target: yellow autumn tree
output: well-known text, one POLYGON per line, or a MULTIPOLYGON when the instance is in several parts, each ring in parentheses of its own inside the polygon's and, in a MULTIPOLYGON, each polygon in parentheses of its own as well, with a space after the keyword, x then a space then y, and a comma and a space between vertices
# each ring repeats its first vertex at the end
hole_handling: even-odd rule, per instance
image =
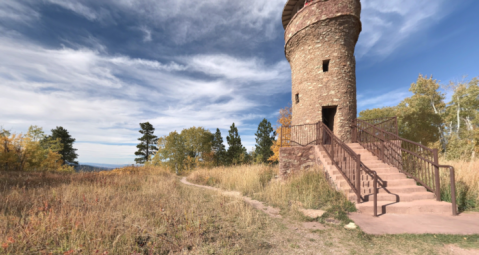
POLYGON ((271 162, 275 162, 279 160, 279 151, 280 147, 290 147, 291 129, 290 129, 292 117, 292 106, 288 106, 280 110, 277 122, 276 131, 277 138, 272 147, 271 148, 274 154, 267 160, 271 162))
POLYGON ((51 139, 46 139, 42 129, 36 126, 31 126, 26 135, 18 134, 10 134, 10 132, 4 130, 0 130, 0 165, 3 171, 51 171, 74 172, 74 167, 63 164, 62 156, 58 152, 63 148, 60 139, 53 140, 51 139))

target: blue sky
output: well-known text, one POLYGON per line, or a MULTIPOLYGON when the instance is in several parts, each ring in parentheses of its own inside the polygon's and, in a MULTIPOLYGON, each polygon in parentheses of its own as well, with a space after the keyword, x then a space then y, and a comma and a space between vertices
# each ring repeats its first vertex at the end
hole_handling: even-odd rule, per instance
MULTIPOLYGON (((48 131, 56 126, 64 126, 75 139, 80 162, 123 164, 133 163, 140 122, 148 121, 154 125, 158 136, 166 135, 171 131, 199 125, 213 131, 219 127, 224 137, 233 121, 238 127, 244 144, 249 150, 255 145, 254 134, 260 121, 265 118, 275 123, 278 110, 290 103, 291 78, 290 67, 284 56, 284 43, 281 13, 286 0, 243 0, 239 1, 219 0, 185 1, 179 0, 2 0, 0 6, 0 126, 16 132, 25 132, 30 125, 38 125, 48 131)), ((443 0, 363 0, 362 22, 363 30, 356 48, 358 101, 358 110, 394 105, 409 95, 408 87, 417 79, 418 73, 432 75, 444 83, 461 80, 464 74, 470 78, 479 76, 479 3, 474 0, 449 1, 443 0)))

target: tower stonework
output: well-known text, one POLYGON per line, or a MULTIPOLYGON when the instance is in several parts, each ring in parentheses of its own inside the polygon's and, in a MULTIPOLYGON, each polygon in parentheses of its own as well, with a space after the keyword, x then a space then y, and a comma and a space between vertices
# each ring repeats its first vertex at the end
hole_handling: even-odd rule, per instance
POLYGON ((336 136, 345 142, 351 142, 351 126, 357 115, 356 88, 356 63, 354 54, 355 48, 361 29, 360 13, 361 9, 360 0, 315 0, 304 7, 304 0, 288 0, 283 13, 283 25, 285 29, 285 55, 291 66, 292 74, 292 125, 312 124, 322 121, 332 129, 336 136))

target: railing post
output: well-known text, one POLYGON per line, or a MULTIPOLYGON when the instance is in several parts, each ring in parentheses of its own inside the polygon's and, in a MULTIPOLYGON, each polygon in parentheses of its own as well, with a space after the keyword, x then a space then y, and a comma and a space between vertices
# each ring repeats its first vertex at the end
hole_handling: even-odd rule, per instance
POLYGON ((331 157, 333 161, 334 166, 336 162, 334 158, 334 140, 332 136, 330 137, 331 143, 331 157))
POLYGON ((455 172, 453 167, 450 167, 450 177, 451 195, 451 199, 453 211, 453 216, 456 216, 458 213, 457 214, 456 196, 455 179, 455 172))
POLYGON ((398 125, 397 116, 393 118, 395 118, 396 131, 396 135, 399 136, 398 131, 398 125))
POLYGON ((358 205, 360 203, 361 195, 361 178, 360 174, 361 162, 361 156, 362 155, 358 154, 356 160, 356 188, 358 191, 357 197, 357 201, 358 205))
POLYGON ((438 153, 438 149, 433 149, 434 164, 435 176, 436 195, 436 199, 437 201, 441 201, 440 184, 440 175, 439 170, 438 153))
POLYGON ((320 135, 319 128, 319 123, 320 122, 316 123, 316 145, 319 145, 319 139, 320 141, 319 133, 320 135))
POLYGON ((374 172, 373 190, 374 194, 374 217, 377 217, 378 216, 377 211, 377 195, 378 191, 377 186, 377 172, 374 172))
POLYGON ((352 130, 352 143, 357 143, 357 120, 355 119, 353 123, 352 130))
POLYGON ((384 161, 384 141, 380 140, 380 160, 384 161))

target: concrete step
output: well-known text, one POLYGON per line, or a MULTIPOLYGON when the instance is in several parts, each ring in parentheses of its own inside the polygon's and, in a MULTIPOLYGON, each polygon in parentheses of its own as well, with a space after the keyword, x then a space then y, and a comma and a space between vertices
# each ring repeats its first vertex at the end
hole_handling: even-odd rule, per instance
MULTIPOLYGON (((390 193, 394 194, 405 193, 426 192, 427 190, 422 186, 412 185, 409 185, 405 186, 397 186, 382 188, 378 188, 378 193, 390 193)), ((375 191, 373 191, 373 187, 361 187, 361 193, 364 194, 371 194, 375 191)))
MULTIPOLYGON (((416 182, 412 179, 397 179, 395 180, 385 181, 386 188, 395 187, 401 186, 416 185, 416 182)), ((372 188, 373 186, 373 180, 368 179, 366 180, 362 180, 361 183, 361 187, 366 188, 364 187, 372 188)), ((339 187, 349 187, 349 184, 343 179, 337 182, 339 187)))
MULTIPOLYGON (((411 213, 451 213, 452 208, 450 203, 442 202, 437 202, 433 193, 429 192, 422 186, 418 186, 414 180, 408 178, 396 168, 384 163, 371 153, 360 145, 356 144, 348 144, 355 153, 361 155, 361 162, 372 170, 377 172, 379 177, 385 185, 385 187, 378 186, 378 210, 380 214, 387 213, 396 213, 400 214, 411 213)), ((320 159, 323 163, 331 178, 339 189, 347 196, 350 201, 356 202, 356 195, 339 171, 332 163, 332 162, 324 151, 320 149, 320 159)), ((361 193, 366 201, 356 205, 359 212, 373 214, 373 182, 372 177, 362 172, 360 177, 361 193)))
MULTIPOLYGON (((378 172, 378 176, 381 180, 386 181, 402 179, 409 179, 404 174, 392 171, 390 172, 378 172)), ((371 180, 374 179, 370 176, 366 174, 362 173, 361 176, 361 180, 371 180)), ((331 172, 330 170, 331 176, 341 176, 342 178, 342 174, 338 171, 340 170, 332 170, 331 172)))
MULTIPOLYGON (((378 201, 378 214, 383 214, 387 213, 400 214, 426 213, 452 214, 452 204, 447 202, 439 202, 435 200, 431 199, 426 200, 417 200, 409 202, 402 202, 398 203, 396 202, 378 201)), ((356 205, 358 212, 362 213, 373 214, 374 205, 372 201, 361 203, 356 205)))
MULTIPOLYGON (((429 192, 417 192, 413 193, 378 193, 377 197, 378 201, 401 202, 409 202, 419 200, 431 199, 435 200, 435 196, 433 193, 429 192)), ((366 201, 373 201, 375 197, 371 193, 366 195, 362 195, 366 201)), ((350 201, 355 202, 356 200, 356 194, 354 193, 349 193, 348 198, 350 201)))

